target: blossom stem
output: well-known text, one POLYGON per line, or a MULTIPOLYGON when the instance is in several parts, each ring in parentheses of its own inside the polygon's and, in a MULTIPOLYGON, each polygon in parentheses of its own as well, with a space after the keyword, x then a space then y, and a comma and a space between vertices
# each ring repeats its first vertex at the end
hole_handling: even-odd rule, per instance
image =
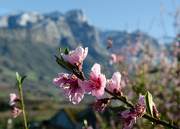
MULTIPOLYGON (((169 127, 175 129, 180 129, 180 128, 173 125, 169 123, 163 121, 151 116, 150 115, 146 113, 146 115, 145 113, 142 117, 149 120, 149 121, 154 122, 154 123, 163 125, 167 127, 169 127)), ((134 109, 133 103, 132 105, 123 95, 122 97, 117 95, 114 93, 110 91, 106 88, 105 87, 105 91, 114 97, 113 98, 113 99, 117 99, 123 102, 127 105, 133 109, 134 109)))
POLYGON ((24 124, 25 129, 28 129, 27 124, 27 122, 25 112, 25 107, 23 99, 23 95, 22 91, 21 84, 19 84, 19 91, 21 100, 22 112, 24 124))
POLYGON ((151 121, 152 122, 157 123, 155 124, 160 124, 165 126, 168 127, 175 129, 180 129, 180 128, 173 125, 169 123, 163 121, 151 116, 150 115, 146 113, 146 115, 145 113, 142 117, 147 119, 151 121))
POLYGON ((109 89, 105 88, 105 91, 111 95, 114 96, 114 99, 117 99, 123 102, 133 109, 134 109, 134 107, 125 97, 121 97, 108 90, 109 89))

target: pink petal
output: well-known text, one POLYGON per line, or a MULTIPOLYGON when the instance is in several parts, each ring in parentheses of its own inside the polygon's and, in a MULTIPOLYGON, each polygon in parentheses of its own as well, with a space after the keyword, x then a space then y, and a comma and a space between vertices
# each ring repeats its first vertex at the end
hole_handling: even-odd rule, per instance
POLYGON ((91 69, 91 71, 90 75, 94 77, 95 78, 99 78, 97 77, 101 74, 100 70, 101 71, 100 65, 96 63, 95 63, 91 69))
POLYGON ((92 90, 92 95, 97 97, 97 99, 101 99, 104 98, 104 88, 99 89, 97 90, 98 89, 92 90))

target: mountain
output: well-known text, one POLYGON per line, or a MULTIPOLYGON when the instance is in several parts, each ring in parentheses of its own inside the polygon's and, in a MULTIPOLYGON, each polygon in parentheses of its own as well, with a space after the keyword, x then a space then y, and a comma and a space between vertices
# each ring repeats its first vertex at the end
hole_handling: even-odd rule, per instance
POLYGON ((14 76, 15 71, 18 71, 23 74, 28 74, 30 80, 35 81, 48 81, 50 82, 52 78, 57 76, 57 72, 65 71, 59 67, 55 61, 54 55, 59 55, 58 50, 60 48, 65 49, 66 46, 68 46, 70 50, 75 48, 80 45, 84 47, 89 47, 89 53, 83 67, 87 73, 95 62, 100 62, 104 59, 106 59, 103 55, 107 56, 108 54, 105 47, 101 43, 99 37, 99 33, 98 29, 91 25, 85 16, 83 10, 73 10, 63 14, 59 12, 54 12, 47 14, 29 13, 25 12, 18 14, 16 14, 0 17, 0 57, 0 80, 4 82, 8 82, 10 80, 6 78, 14 76))
MULTIPOLYGON (((40 14, 36 12, 31 13, 23 12, 16 14, 12 14, 0 17, 0 78, 0 82, 8 83, 12 84, 15 79, 15 72, 19 71, 21 75, 28 74, 28 81, 37 82, 47 82, 42 85, 51 85, 52 78, 57 77, 57 73, 64 72, 68 72, 63 69, 56 63, 54 55, 59 55, 58 50, 61 47, 63 51, 67 45, 71 51, 73 49, 80 45, 84 47, 88 47, 89 49, 88 55, 84 62, 83 66, 83 70, 86 75, 88 73, 95 62, 102 64, 106 62, 107 65, 110 57, 110 52, 108 52, 106 48, 108 45, 107 40, 109 36, 114 40, 116 48, 121 48, 121 46, 126 45, 125 42, 129 39, 126 37, 127 33, 126 32, 114 31, 106 31, 102 32, 92 25, 90 23, 85 16, 84 12, 81 10, 73 10, 63 14, 57 11, 50 13, 44 14, 40 14)), ((137 36, 137 32, 129 34, 133 41, 137 36)), ((155 39, 153 39, 154 45, 158 47, 158 45, 155 39)))

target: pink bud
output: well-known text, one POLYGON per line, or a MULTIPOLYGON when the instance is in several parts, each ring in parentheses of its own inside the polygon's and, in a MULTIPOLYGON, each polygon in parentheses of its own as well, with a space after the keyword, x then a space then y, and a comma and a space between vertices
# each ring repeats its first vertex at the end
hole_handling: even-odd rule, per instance
POLYGON ((108 41, 108 42, 112 47, 113 41, 113 40, 109 38, 108 41))

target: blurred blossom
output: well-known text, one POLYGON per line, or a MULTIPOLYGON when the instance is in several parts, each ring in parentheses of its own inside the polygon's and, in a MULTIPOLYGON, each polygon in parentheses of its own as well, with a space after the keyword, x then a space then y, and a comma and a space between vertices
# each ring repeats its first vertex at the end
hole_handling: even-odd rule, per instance
POLYGON ((11 106, 15 104, 16 102, 21 101, 21 99, 17 97, 15 93, 10 93, 9 97, 10 95, 10 100, 9 105, 11 106))
POLYGON ((123 59, 124 60, 122 56, 119 56, 118 59, 118 63, 121 63, 119 64, 123 63, 123 59))
POLYGON ((111 65, 117 62, 116 55, 115 54, 111 54, 110 60, 109 63, 111 65))
POLYGON ((13 113, 13 117, 16 118, 22 111, 22 110, 15 107, 14 108, 13 113))
POLYGON ((128 84, 129 84, 130 81, 127 79, 125 79, 125 83, 128 84))
MULTIPOLYGON (((176 87, 175 90, 178 92, 180 92, 180 87, 176 87)), ((179 79, 177 84, 180 84, 180 80, 179 79)))
POLYGON ((177 40, 174 44, 175 47, 179 47, 179 43, 180 44, 177 40))
POLYGON ((180 51, 177 49, 173 52, 174 57, 175 56, 177 56, 180 51))
POLYGON ((127 76, 127 72, 123 71, 122 70, 122 74, 125 76, 127 76))

